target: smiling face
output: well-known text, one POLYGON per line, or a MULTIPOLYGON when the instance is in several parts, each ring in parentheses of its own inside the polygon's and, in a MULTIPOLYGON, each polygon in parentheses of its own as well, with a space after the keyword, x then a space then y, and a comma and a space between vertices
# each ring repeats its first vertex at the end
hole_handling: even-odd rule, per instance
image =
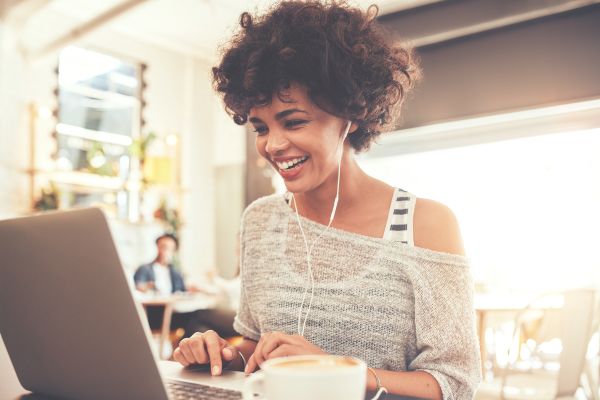
POLYGON ((342 137, 347 126, 347 121, 332 115, 321 109, 311 101, 304 87, 292 84, 290 88, 285 90, 285 102, 274 95, 271 103, 265 106, 253 108, 249 114, 249 120, 256 133, 256 148, 260 155, 265 158, 282 177, 288 190, 293 193, 303 193, 317 189, 326 182, 336 179, 337 169, 342 150, 348 152, 350 146, 343 146, 342 137))

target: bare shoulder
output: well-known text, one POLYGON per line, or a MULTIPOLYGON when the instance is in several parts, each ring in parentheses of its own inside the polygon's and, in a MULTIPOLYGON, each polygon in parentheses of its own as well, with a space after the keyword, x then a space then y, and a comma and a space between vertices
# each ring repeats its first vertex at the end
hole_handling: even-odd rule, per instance
POLYGON ((463 255, 465 254, 464 247, 457 219, 452 210, 443 204, 429 199, 417 198, 416 200, 413 223, 413 231, 415 246, 441 252, 463 255))

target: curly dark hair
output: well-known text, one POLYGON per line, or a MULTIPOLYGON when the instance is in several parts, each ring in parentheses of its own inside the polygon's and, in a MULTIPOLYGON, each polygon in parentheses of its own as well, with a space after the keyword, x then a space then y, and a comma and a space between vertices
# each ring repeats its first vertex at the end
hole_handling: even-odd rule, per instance
POLYGON ((240 18, 241 29, 224 48, 220 66, 212 68, 214 89, 223 97, 226 110, 237 124, 245 124, 251 109, 269 104, 276 93, 283 102, 286 89, 294 82, 306 87, 309 98, 319 107, 329 113, 354 122, 359 128, 348 138, 356 152, 366 150, 378 135, 397 120, 402 102, 419 75, 419 69, 410 50, 390 43, 382 29, 375 21, 378 11, 377 6, 372 6, 365 12, 349 6, 345 1, 322 2, 310 0, 282 2, 263 15, 254 17, 245 11, 240 18))

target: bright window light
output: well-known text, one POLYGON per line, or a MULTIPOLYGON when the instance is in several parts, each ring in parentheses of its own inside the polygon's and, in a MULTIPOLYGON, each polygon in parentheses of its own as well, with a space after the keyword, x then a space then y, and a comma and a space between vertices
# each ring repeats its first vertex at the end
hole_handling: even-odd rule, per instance
POLYGON ((600 129, 588 129, 447 149, 388 157, 359 160, 362 166, 370 174, 390 184, 409 191, 420 197, 430 198, 441 202, 453 209, 460 223, 467 252, 471 260, 475 280, 485 287, 534 291, 542 291, 583 286, 600 287, 600 203, 600 129))

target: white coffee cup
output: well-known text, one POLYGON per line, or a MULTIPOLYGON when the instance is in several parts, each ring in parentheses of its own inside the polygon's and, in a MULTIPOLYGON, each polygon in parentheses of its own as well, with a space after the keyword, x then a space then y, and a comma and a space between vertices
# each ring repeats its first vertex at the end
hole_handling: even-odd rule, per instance
POLYGON ((356 358, 330 355, 306 355, 304 356, 294 356, 271 359, 261 364, 261 370, 248 377, 244 384, 243 395, 243 400, 256 400, 260 399, 275 400, 329 400, 334 399, 357 400, 363 400, 365 396, 367 367, 363 361, 356 358), (255 397, 253 393, 259 393, 262 397, 255 397))

